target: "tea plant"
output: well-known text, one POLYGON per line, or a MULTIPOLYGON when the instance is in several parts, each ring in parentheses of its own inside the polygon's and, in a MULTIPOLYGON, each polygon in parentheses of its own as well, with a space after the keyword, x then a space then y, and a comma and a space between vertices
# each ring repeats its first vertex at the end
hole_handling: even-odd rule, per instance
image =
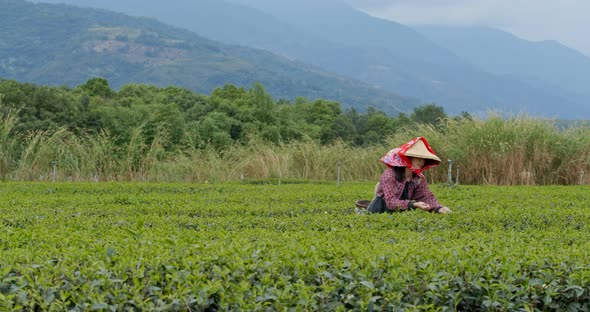
POLYGON ((198 184, 56 183, 52 184, 2 183, 0 189, 0 309, 34 311, 38 310, 107 311, 149 310, 164 311, 266 310, 321 311, 367 310, 380 311, 555 311, 559 310, 586 311, 590 309, 590 266, 589 260, 590 188, 577 186, 515 187, 462 186, 455 189, 431 186, 438 199, 452 208, 454 214, 440 215, 420 211, 375 215, 354 214, 354 200, 371 197, 372 183, 345 184, 337 187, 333 184, 198 184))

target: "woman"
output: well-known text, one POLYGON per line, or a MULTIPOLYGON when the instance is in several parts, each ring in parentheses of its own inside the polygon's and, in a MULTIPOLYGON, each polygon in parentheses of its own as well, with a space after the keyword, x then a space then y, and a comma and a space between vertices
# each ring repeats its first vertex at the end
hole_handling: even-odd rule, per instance
POLYGON ((382 175, 379 182, 376 187, 376 196, 369 206, 368 210, 375 213, 411 210, 412 209, 419 209, 430 212, 445 213, 452 212, 449 208, 440 204, 429 189, 424 176, 422 172, 427 169, 439 165, 441 161, 436 155, 425 139, 421 137, 417 137, 407 143, 400 146, 390 151, 380 159, 388 167, 382 175))

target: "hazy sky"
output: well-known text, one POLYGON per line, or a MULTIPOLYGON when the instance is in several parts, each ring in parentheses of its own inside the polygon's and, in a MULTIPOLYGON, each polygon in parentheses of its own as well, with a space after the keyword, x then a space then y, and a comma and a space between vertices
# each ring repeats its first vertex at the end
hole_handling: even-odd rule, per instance
POLYGON ((589 56, 590 56, 590 0, 584 0, 346 0, 356 7, 381 18, 391 19, 406 25, 419 24, 468 24, 483 25, 502 29, 510 32, 519 37, 533 41, 550 40, 556 40, 589 56))

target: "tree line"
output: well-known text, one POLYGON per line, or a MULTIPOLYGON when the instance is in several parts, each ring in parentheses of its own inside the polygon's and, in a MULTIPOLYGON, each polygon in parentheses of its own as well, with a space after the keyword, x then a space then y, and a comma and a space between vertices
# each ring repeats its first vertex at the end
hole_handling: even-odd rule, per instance
MULTIPOLYGON (((0 79, 0 113, 5 116, 11 112, 17 114, 17 122, 13 130, 22 133, 34 131, 53 131, 64 128, 74 132, 97 133, 105 131, 116 138, 117 144, 127 144, 139 130, 149 143, 155 136, 165 134, 165 149, 170 150, 188 148, 203 149, 207 148, 224 149, 236 143, 245 143, 254 137, 270 143, 287 143, 309 139, 322 144, 331 144, 339 140, 357 147, 383 143, 386 137, 405 127, 415 124, 430 124, 435 126, 447 116, 443 108, 435 104, 427 104, 417 107, 410 114, 400 113, 396 116, 390 116, 370 106, 364 114, 353 108, 342 109, 339 103, 323 99, 309 100, 301 96, 292 101, 281 99, 275 101, 258 82, 249 89, 227 84, 212 91, 210 95, 199 94, 187 89, 171 86, 162 88, 144 84, 126 84, 117 91, 113 90, 105 78, 91 78, 86 83, 73 88, 45 86, 0 79)), ((470 118, 469 114, 465 113, 460 118, 470 118)))

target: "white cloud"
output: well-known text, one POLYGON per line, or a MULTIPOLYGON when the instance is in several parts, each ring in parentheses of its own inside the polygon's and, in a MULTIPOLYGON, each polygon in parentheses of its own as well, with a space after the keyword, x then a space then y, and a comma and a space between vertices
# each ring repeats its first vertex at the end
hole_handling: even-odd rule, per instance
POLYGON ((562 0, 558 1, 546 0, 404 0, 347 0, 350 4, 375 16, 393 20, 407 25, 418 24, 451 24, 482 25, 499 28, 513 33, 519 37, 535 41, 544 40, 555 40, 580 51, 590 56, 590 36, 586 35, 586 30, 590 29, 590 19, 586 18, 590 10, 590 0, 562 0))

